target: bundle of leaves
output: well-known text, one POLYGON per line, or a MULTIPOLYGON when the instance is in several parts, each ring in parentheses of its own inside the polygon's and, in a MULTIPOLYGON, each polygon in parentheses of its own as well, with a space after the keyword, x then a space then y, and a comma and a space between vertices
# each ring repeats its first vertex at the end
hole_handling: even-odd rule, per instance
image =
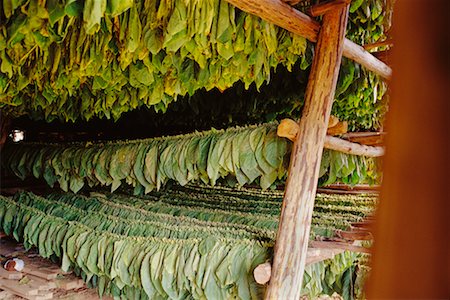
MULTIPOLYGON (((276 66, 283 66, 290 71, 296 62, 300 67, 300 73, 308 67, 311 61, 311 46, 305 39, 287 32, 254 16, 246 14, 221 0, 175 1, 164 0, 126 1, 101 0, 75 1, 31 1, 0 2, 0 58, 0 108, 8 114, 15 116, 28 114, 37 119, 73 121, 81 119, 89 120, 94 117, 118 119, 123 113, 141 107, 150 107, 162 112, 179 96, 192 95, 199 90, 226 90, 239 81, 247 90, 252 83, 257 91, 270 80, 276 66)), ((343 64, 337 99, 339 103, 333 111, 342 119, 351 120, 351 128, 376 128, 380 126, 380 114, 385 103, 381 101, 385 88, 379 78, 370 75, 353 63, 343 64)), ((348 37, 364 43, 385 39, 384 33, 389 24, 384 0, 352 1, 348 37)), ((297 96, 296 102, 283 104, 282 111, 302 108, 297 96)), ((301 9, 309 2, 304 0, 301 9)))
MULTIPOLYGON (((271 259, 273 243, 276 227, 270 221, 277 223, 276 217, 266 213, 270 210, 279 211, 282 193, 274 191, 248 190, 238 191, 225 188, 211 188, 192 186, 146 195, 146 199, 98 192, 89 197, 72 194, 54 194, 44 197, 25 192, 17 193, 13 199, 0 196, 0 229, 6 233, 11 234, 27 248, 36 246, 41 256, 61 259, 63 270, 73 269, 82 276, 89 286, 98 288, 99 294, 110 294, 116 297, 151 299, 167 298, 176 299, 190 298, 197 299, 256 299, 262 295, 263 287, 256 284, 253 278, 253 269, 259 264, 271 259), (223 204, 221 208, 213 208, 209 205, 223 204)), ((312 297, 336 291, 351 298, 353 291, 354 264, 358 258, 358 254, 344 253, 331 260, 307 266, 302 292, 312 297)), ((360 219, 373 211, 376 197, 364 195, 351 196, 335 195, 319 195, 317 201, 325 207, 332 205, 338 221, 347 218, 348 222, 360 219), (360 204, 358 210, 354 203, 360 204)), ((324 217, 315 214, 315 219, 320 223, 324 217)), ((312 228, 321 228, 316 223, 312 228)))
MULTIPOLYGON (((28 143, 5 145, 1 159, 3 167, 22 179, 31 176, 38 178, 44 178, 52 188, 57 181, 63 190, 77 192, 86 184, 90 186, 110 186, 112 191, 116 190, 123 182, 134 187, 135 194, 147 193, 164 185, 170 180, 185 185, 190 182, 201 182, 215 186, 217 181, 225 181, 232 186, 256 183, 263 189, 267 189, 283 182, 287 175, 291 144, 288 140, 277 136, 275 122, 266 124, 232 128, 225 130, 213 130, 182 135, 141 140, 101 142, 86 142, 62 144, 28 143)), ((377 160, 373 158, 350 155, 334 151, 324 150, 319 175, 321 183, 326 184, 341 182, 353 184, 378 182, 380 178, 377 160)))

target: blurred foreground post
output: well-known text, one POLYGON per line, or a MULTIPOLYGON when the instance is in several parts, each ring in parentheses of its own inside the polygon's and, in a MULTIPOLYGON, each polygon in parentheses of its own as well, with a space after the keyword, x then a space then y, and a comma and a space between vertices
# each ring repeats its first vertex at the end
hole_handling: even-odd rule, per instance
POLYGON ((369 283, 367 297, 374 299, 400 298, 407 299, 449 299, 449 254, 448 250, 449 240, 448 230, 449 194, 448 189, 450 167, 449 162, 449 96, 448 92, 450 84, 449 43, 449 2, 444 0, 424 1, 398 0, 394 12, 394 35, 393 62, 395 67, 393 76, 390 109, 386 126, 388 132, 384 165, 384 179, 375 232, 375 241, 372 272, 369 283))

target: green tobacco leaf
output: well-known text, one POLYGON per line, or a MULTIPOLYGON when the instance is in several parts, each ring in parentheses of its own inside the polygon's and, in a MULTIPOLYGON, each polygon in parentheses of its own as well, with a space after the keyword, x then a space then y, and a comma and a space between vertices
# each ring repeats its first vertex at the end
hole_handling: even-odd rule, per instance
POLYGON ((84 6, 83 12, 83 16, 84 26, 87 34, 92 34, 98 31, 100 27, 101 20, 103 17, 106 10, 106 6, 107 0, 86 0, 84 6))
POLYGON ((131 0, 108 0, 107 2, 106 13, 110 14, 113 17, 117 16, 121 14, 133 6, 133 1, 131 0))
POLYGON ((83 11, 84 4, 83 1, 77 0, 68 0, 65 5, 64 9, 65 13, 69 16, 75 17, 79 17, 82 15, 83 11))

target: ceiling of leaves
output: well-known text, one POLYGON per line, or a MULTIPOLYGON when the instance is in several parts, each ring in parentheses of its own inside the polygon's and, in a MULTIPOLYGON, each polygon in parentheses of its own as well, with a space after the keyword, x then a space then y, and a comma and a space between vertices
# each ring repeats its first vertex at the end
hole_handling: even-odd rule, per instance
MULTIPOLYGON (((138 1, 122 0, 28 0, 0 1, 0 109, 11 116, 28 115, 49 121, 56 119, 66 121, 87 120, 97 117, 117 120, 123 113, 143 106, 152 108, 156 111, 165 112, 169 104, 180 96, 191 97, 197 90, 209 91, 213 89, 224 91, 240 80, 246 89, 253 83, 259 91, 262 85, 270 81, 274 69, 279 65, 291 71, 296 62, 301 72, 307 69, 311 61, 308 44, 306 40, 235 8, 222 0, 142 0, 138 1)), ((352 1, 348 37, 363 44, 384 38, 386 19, 384 12, 385 0, 352 1)), ((350 98, 350 108, 362 103, 381 99, 385 89, 381 81, 375 76, 365 78, 354 63, 348 63, 341 72, 347 80, 340 79, 341 84, 338 90, 345 99, 350 98), (361 83, 351 85, 360 78, 361 83)), ((348 110, 345 104, 341 111, 348 110)), ((299 5, 305 6, 306 0, 299 5)))

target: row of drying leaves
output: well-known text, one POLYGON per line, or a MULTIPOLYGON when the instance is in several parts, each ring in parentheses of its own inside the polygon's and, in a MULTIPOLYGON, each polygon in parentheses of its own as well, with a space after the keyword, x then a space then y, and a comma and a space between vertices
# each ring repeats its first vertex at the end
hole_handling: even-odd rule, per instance
MULTIPOLYGON (((2 158, 3 167, 22 179, 29 177, 44 178, 52 188, 57 181, 64 191, 78 192, 84 185, 95 186, 109 186, 112 192, 125 183, 133 187, 135 194, 143 194, 162 187, 169 181, 174 181, 182 185, 192 182, 201 182, 214 186, 218 181, 225 182, 231 186, 242 186, 248 184, 257 184, 263 189, 273 188, 278 184, 283 183, 287 175, 291 144, 288 140, 276 136, 276 123, 269 123, 257 126, 239 127, 224 130, 214 130, 183 135, 142 140, 62 144, 43 144, 35 143, 9 144, 4 147, 2 158)), ((324 150, 319 175, 319 184, 329 184, 340 182, 349 184, 378 183, 380 174, 377 159, 351 155, 329 150, 324 150)))
MULTIPOLYGON (((95 116, 118 119, 122 113, 142 106, 153 107, 158 111, 165 111, 169 103, 184 95, 193 95, 195 91, 216 89, 223 90, 231 87, 236 81, 242 81, 247 89, 253 82, 257 89, 270 79, 271 71, 280 64, 290 70, 296 62, 304 69, 310 65, 311 55, 304 55, 308 44, 305 39, 289 33, 256 17, 241 12, 224 1, 212 0, 182 1, 157 0, 135 1, 102 0, 72 1, 30 1, 3 1, 0 5, 1 20, 5 20, 0 26, 0 108, 12 115, 27 113, 39 118, 69 120, 74 121, 81 118, 88 120, 95 116)), ((342 74, 352 82, 350 89, 345 81, 340 84, 341 95, 336 97, 346 104, 336 113, 341 119, 360 118, 365 127, 372 125, 367 113, 385 92, 380 80, 367 74, 351 63, 343 66, 342 74), (346 101, 351 96, 355 97, 346 101)), ((383 33, 386 26, 385 16, 382 10, 385 0, 353 1, 351 9, 351 23, 348 34, 350 38, 370 42, 384 38, 383 33)))
MULTIPOLYGON (((263 222, 263 218, 270 219, 256 207, 251 213, 238 212, 239 208, 252 206, 253 201, 265 203, 266 199, 264 192, 244 192, 245 198, 240 199, 241 191, 192 187, 169 192, 152 193, 144 199, 119 195, 97 193, 89 198, 72 194, 53 194, 45 198, 24 192, 18 194, 12 199, 0 197, 0 229, 23 242, 26 248, 36 246, 43 257, 55 256, 62 259, 63 269, 73 269, 84 278, 89 285, 98 288, 100 294, 110 294, 130 299, 138 295, 146 299, 168 298, 177 299, 189 296, 195 299, 205 298, 212 299, 255 299, 261 295, 263 289, 253 281, 252 271, 257 265, 271 258, 273 240, 268 237, 267 232, 275 232, 276 228, 270 229, 271 225, 263 222), (222 209, 205 208, 207 202, 198 201, 198 197, 207 198, 213 202, 221 196, 222 209), (170 198, 178 198, 179 204, 170 203, 170 198)), ((307 267, 303 292, 313 297, 333 290, 342 293, 343 289, 350 287, 350 283, 342 285, 346 273, 355 261, 356 254, 343 254, 333 260, 307 267)), ((321 203, 344 203, 352 200, 366 203, 370 207, 376 199, 368 196, 350 196, 334 195, 316 199, 321 203)), ((275 201, 272 205, 276 211, 281 202, 275 201)))

